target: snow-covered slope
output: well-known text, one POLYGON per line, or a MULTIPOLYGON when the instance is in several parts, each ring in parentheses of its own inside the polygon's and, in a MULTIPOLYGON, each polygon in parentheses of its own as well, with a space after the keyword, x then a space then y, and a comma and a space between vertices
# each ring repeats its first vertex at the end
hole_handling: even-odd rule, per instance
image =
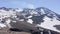
POLYGON ((1 26, 6 27, 6 24, 4 23, 8 22, 9 24, 8 19, 10 19, 10 17, 13 18, 17 17, 16 16, 16 12, 15 12, 12 10, 6 9, 8 8, 2 7, 4 8, 0 8, 0 25, 1 23, 0 27, 2 28, 3 27, 1 26))
POLYGON ((45 16, 43 20, 45 21, 43 22, 39 25, 36 26, 40 26, 44 28, 56 31, 60 32, 60 31, 55 28, 54 25, 60 25, 60 21, 56 20, 56 18, 51 19, 46 16, 45 16))
POLYGON ((1 8, 0 9, 0 27, 7 27, 5 26, 11 27, 11 25, 9 24, 11 21, 16 22, 16 20, 23 21, 27 22, 31 24, 36 24, 34 25, 38 26, 48 29, 53 30, 59 32, 60 32, 60 29, 56 27, 53 26, 60 25, 60 15, 59 15, 56 13, 44 7, 41 7, 34 9, 25 8, 21 9, 15 8, 17 9, 11 8, 7 8, 3 7, 1 8), (1 26, 1 22, 2 24, 4 26, 1 26))

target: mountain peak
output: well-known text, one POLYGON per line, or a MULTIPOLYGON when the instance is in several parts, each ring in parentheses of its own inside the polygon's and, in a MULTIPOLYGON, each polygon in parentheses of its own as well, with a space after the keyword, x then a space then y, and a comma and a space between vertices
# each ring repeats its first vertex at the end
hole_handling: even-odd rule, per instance
POLYGON ((46 9, 46 7, 37 7, 39 8, 35 8, 38 9, 46 9))

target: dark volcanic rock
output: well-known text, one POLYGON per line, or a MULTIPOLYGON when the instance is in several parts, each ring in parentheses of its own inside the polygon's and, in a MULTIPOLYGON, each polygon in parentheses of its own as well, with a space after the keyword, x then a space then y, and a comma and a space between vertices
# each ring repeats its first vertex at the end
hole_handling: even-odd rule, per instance
POLYGON ((54 25, 54 28, 55 26, 57 30, 60 30, 60 25, 54 25))

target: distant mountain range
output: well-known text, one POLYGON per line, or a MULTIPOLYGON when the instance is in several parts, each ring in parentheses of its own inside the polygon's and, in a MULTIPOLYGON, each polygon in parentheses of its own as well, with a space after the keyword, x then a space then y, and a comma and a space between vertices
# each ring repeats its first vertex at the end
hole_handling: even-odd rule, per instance
POLYGON ((28 23, 33 24, 36 26, 42 27, 48 29, 55 31, 60 32, 60 15, 52 11, 47 8, 43 7, 35 8, 36 9, 25 8, 21 9, 23 8, 9 8, 1 7, 0 10, 0 28, 2 28, 7 27, 7 24, 9 28, 10 26, 11 27, 10 23, 12 22, 10 21, 16 22, 17 20, 22 21, 24 21, 28 23))

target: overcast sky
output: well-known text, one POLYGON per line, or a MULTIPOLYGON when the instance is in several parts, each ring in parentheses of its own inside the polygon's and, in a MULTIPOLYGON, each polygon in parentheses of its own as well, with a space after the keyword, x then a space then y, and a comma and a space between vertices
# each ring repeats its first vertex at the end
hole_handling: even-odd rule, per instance
POLYGON ((0 7, 4 7, 11 8, 36 8, 41 7, 45 7, 59 14, 60 14, 60 0, 0 0, 0 7))

